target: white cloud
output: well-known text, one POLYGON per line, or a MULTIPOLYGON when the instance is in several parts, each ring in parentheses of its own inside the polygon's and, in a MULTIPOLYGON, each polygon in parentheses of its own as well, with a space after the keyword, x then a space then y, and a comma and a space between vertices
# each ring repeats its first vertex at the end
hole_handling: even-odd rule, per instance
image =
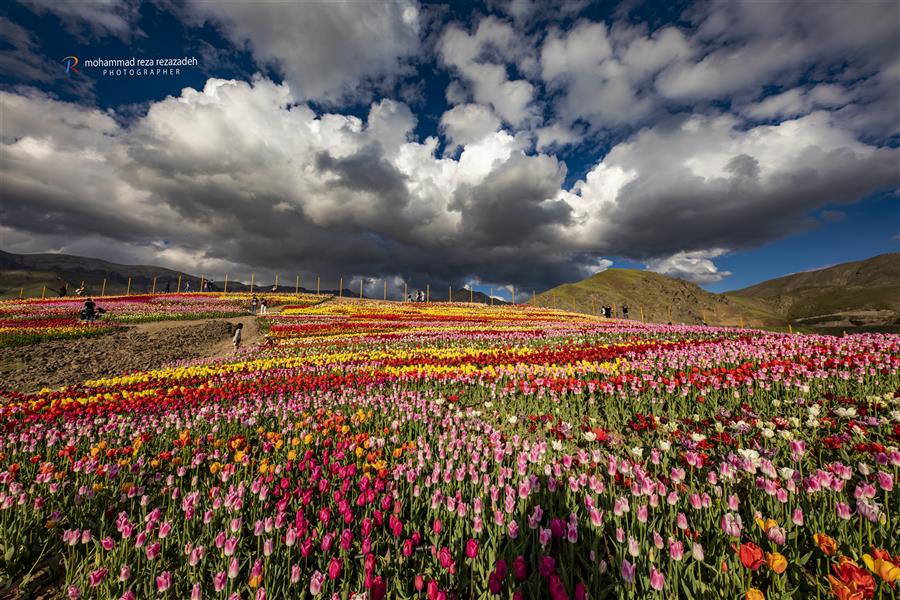
POLYGON ((291 3, 270 2, 261 7, 257 2, 235 1, 216 3, 200 0, 190 0, 188 13, 199 22, 208 21, 217 24, 231 41, 240 48, 247 44, 258 62, 275 67, 291 84, 297 98, 333 103, 346 99, 369 98, 371 88, 404 72, 405 61, 420 51, 420 13, 415 3, 408 0, 360 3, 334 2, 309 2, 300 7, 291 3))
POLYGON ((460 145, 464 146, 477 141, 497 131, 501 125, 500 119, 487 106, 476 104, 460 104, 445 112, 441 118, 441 128, 447 139, 453 142, 448 147, 449 152, 460 145))
POLYGON ((833 84, 821 84, 808 88, 793 88, 780 94, 769 96, 758 102, 750 105, 742 111, 745 115, 757 119, 789 118, 807 114, 821 108, 838 108, 847 104, 852 100, 852 93, 842 86, 833 84))
MULTIPOLYGON (((444 64, 456 70, 471 88, 471 94, 476 102, 488 105, 505 121, 514 126, 522 126, 539 119, 537 110, 533 103, 535 95, 535 87, 525 79, 510 80, 507 71, 507 64, 517 64, 525 70, 529 60, 528 47, 515 31, 511 25, 494 17, 488 17, 481 20, 474 33, 470 34, 455 24, 448 26, 438 44, 438 52, 444 64)), ((458 87, 454 87, 453 93, 448 90, 448 99, 459 100, 462 96, 458 87)))
POLYGON ((729 271, 719 271, 716 265, 710 260, 726 253, 723 249, 706 250, 689 252, 679 252, 667 257, 648 261, 646 267, 650 271, 700 284, 717 282, 730 275, 729 271))
POLYGON ((900 151, 863 144, 825 112, 816 112, 798 119, 746 129, 735 117, 696 115, 647 128, 629 140, 615 146, 565 197, 574 210, 575 231, 584 248, 636 257, 656 257, 713 247, 734 248, 751 246, 792 233, 808 225, 807 218, 811 211, 829 203, 853 202, 879 191, 896 187, 900 179, 896 166, 900 151))
POLYGON ((84 34, 97 36, 112 35, 127 41, 134 33, 139 16, 139 4, 126 0, 93 0, 80 2, 61 0, 20 0, 37 14, 51 13, 56 15, 67 29, 78 36, 84 34))

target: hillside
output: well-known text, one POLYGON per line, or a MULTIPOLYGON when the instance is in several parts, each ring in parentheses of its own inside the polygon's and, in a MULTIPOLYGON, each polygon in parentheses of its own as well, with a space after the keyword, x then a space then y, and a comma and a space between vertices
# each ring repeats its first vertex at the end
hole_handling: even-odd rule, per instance
POLYGON ((538 306, 556 307, 579 312, 599 314, 601 305, 613 306, 621 316, 621 306, 628 305, 630 318, 640 320, 642 310, 645 321, 696 324, 704 322, 711 324, 756 326, 761 327, 786 327, 787 323, 777 315, 770 312, 767 307, 749 298, 732 299, 719 294, 709 292, 692 283, 647 271, 611 268, 578 282, 559 286, 537 296, 534 301, 538 306))
POLYGON ((752 300, 765 306, 767 310, 800 325, 826 329, 873 328, 900 331, 900 253, 890 253, 859 261, 850 262, 818 270, 788 275, 738 290, 727 292, 726 296, 737 302, 752 300))

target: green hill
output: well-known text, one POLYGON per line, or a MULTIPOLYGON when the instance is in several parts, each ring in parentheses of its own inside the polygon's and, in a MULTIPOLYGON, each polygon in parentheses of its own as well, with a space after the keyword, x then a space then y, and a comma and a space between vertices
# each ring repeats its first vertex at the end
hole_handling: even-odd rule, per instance
POLYGON ((648 271, 611 268, 578 282, 559 286, 537 296, 534 301, 539 306, 553 307, 591 314, 600 314, 600 306, 607 305, 615 308, 620 317, 623 304, 629 306, 629 318, 641 320, 642 313, 645 321, 696 324, 706 322, 710 324, 733 325, 743 325, 759 327, 787 327, 786 321, 768 310, 766 306, 747 298, 733 299, 707 291, 692 283, 648 271))
POLYGON ((845 263, 813 271, 793 274, 763 282, 746 288, 726 293, 727 297, 736 302, 752 300, 764 306, 768 310, 799 325, 828 330, 855 328, 900 331, 900 253, 889 253, 864 260, 845 263))

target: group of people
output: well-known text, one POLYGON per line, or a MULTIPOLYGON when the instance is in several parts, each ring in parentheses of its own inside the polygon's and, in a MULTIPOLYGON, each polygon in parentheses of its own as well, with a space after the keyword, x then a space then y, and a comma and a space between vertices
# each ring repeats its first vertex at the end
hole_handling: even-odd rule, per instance
POLYGON ((268 301, 265 297, 261 299, 254 295, 251 300, 250 305, 250 313, 254 315, 258 314, 261 315, 268 315, 268 301))
MULTIPOLYGON (((601 305, 601 316, 608 318, 613 318, 618 316, 614 311, 612 307, 605 305, 601 305)), ((623 304, 621 308, 621 314, 623 319, 629 319, 629 309, 627 304, 623 304)))
POLYGON ((407 302, 425 302, 427 299, 426 294, 420 290, 415 291, 415 300, 412 294, 407 294, 407 302))
MULTIPOLYGON (((58 293, 59 297, 63 297, 67 296, 68 292, 68 284, 63 280, 59 277, 56 278, 59 282, 59 286, 58 293)), ((85 283, 86 282, 82 281, 79 287, 75 290, 75 294, 80 297, 86 295, 86 290, 85 283)))

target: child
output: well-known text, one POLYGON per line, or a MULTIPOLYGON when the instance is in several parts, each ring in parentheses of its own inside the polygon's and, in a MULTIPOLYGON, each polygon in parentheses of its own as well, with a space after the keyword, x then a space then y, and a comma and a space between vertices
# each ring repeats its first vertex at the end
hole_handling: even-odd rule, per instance
POLYGON ((233 339, 234 350, 237 351, 239 349, 241 342, 243 324, 239 322, 236 326, 234 334, 233 339))

